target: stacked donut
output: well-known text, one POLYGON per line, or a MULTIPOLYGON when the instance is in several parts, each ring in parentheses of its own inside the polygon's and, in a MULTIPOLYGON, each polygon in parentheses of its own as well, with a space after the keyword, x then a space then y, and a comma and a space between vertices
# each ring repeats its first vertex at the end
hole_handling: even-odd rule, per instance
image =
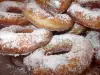
MULTIPOLYGON (((89 73, 94 73, 94 69, 90 69, 88 72, 88 68, 95 68, 96 65, 96 64, 100 64, 100 41, 99 37, 100 35, 99 31, 100 27, 100 1, 98 0, 20 0, 22 1, 16 0, 9 0, 5 1, 4 0, 0 1, 0 50, 1 58, 6 58, 4 59, 10 60, 11 63, 4 61, 6 65, 7 64, 12 65, 26 69, 27 68, 28 73, 32 75, 80 75, 86 73, 86 75, 91 74, 89 73), (8 58, 1 55, 5 55, 9 57, 9 58, 8 58), (19 59, 22 56, 21 62, 19 59), (93 67, 90 66, 92 65, 93 67)), ((14 74, 15 71, 10 74, 14 74)), ((21 75, 18 70, 18 74, 21 75)), ((98 74, 99 75, 100 74, 96 72, 96 74, 98 74)), ((4 71, 8 71, 8 69, 4 71)))

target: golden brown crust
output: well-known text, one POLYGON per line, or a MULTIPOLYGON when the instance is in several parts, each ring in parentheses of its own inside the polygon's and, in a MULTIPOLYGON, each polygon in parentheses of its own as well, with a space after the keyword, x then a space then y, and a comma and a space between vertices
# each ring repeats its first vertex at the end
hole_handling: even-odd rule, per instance
POLYGON ((43 6, 47 6, 55 10, 56 12, 61 13, 68 9, 69 5, 71 4, 72 0, 35 0, 37 3, 43 6))
POLYGON ((12 1, 4 1, 0 3, 0 8, 1 6, 0 11, 0 23, 2 23, 6 25, 28 25, 30 22, 27 20, 26 19, 22 13, 22 10, 23 6, 22 8, 23 4, 24 3, 12 1))
POLYGON ((73 25, 74 23, 72 19, 69 15, 65 14, 53 14, 49 13, 45 10, 41 8, 38 4, 35 3, 37 2, 32 2, 34 3, 27 3, 26 7, 23 12, 24 15, 27 19, 28 20, 36 26, 42 28, 46 28, 52 31, 62 31, 70 29, 73 25))
POLYGON ((78 23, 90 28, 96 29, 100 29, 100 15, 99 10, 95 11, 97 10, 94 11, 93 9, 93 11, 82 7, 78 4, 77 3, 73 3, 70 7, 68 11, 68 13, 72 16, 76 23, 78 23), (74 9, 74 7, 77 7, 77 9, 74 9))
POLYGON ((18 17, 20 18, 15 17, 17 18, 13 17, 8 19, 7 17, 3 17, 5 18, 0 18, 0 22, 1 24, 10 25, 28 25, 30 22, 25 19, 27 18, 23 17, 18 17))
POLYGON ((48 44, 52 37, 52 33, 49 31, 45 29, 36 29, 34 26, 32 29, 32 26, 28 27, 29 26, 23 27, 19 26, 15 25, 17 26, 12 26, 1 29, 0 34, 1 34, 0 37, 0 54, 9 55, 16 55, 16 54, 20 55, 23 54, 21 55, 27 54, 37 49, 38 48, 39 48, 46 45, 47 44, 48 44), (5 36, 9 36, 10 37, 5 37, 5 36))
MULTIPOLYGON (((33 12, 32 14, 31 10, 27 10, 29 11, 25 10, 24 13, 25 17, 28 18, 29 21, 38 27, 42 28, 46 28, 52 31, 61 31, 66 30, 72 27, 74 23, 72 19, 71 18, 66 21, 68 22, 61 22, 63 21, 58 18, 54 18, 56 17, 49 19, 47 18, 49 17, 44 17, 40 15, 38 16, 34 14, 33 16, 33 12)), ((67 17, 67 16, 66 15, 66 17, 67 17)))
MULTIPOLYGON (((77 66, 77 65, 80 61, 78 59, 74 58, 70 59, 72 60, 68 60, 73 63, 69 63, 68 65, 61 65, 57 66, 57 68, 55 70, 46 68, 43 68, 39 67, 39 66, 32 70, 32 75, 80 75, 76 72, 77 73, 73 72, 75 73, 71 72, 71 70, 70 69, 75 69, 77 66), (69 66, 70 68, 69 70, 69 66)), ((77 68, 76 70, 78 71, 77 68)))

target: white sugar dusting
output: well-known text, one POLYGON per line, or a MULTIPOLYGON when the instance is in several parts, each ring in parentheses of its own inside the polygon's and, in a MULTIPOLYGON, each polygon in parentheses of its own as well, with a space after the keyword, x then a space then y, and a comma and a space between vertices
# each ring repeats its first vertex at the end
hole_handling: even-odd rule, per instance
POLYGON ((14 18, 12 19, 17 18, 22 18, 23 16, 22 14, 12 13, 6 11, 10 8, 8 7, 14 7, 12 8, 18 7, 16 8, 22 9, 22 8, 24 4, 19 2, 8 1, 4 1, 0 3, 0 18, 5 18, 9 19, 14 18))
POLYGON ((69 22, 67 21, 72 19, 68 16, 70 15, 64 14, 59 14, 55 15, 55 17, 60 19, 62 21, 69 22))
POLYGON ((18 25, 11 25, 13 26, 6 27, 1 29, 0 31, 7 31, 12 32, 16 32, 26 29, 32 29, 32 30, 36 29, 36 27, 32 25, 30 25, 22 27, 18 25))
POLYGON ((67 22, 72 19, 66 14, 58 14, 54 13, 53 16, 49 13, 47 12, 43 9, 37 4, 36 3, 35 1, 33 5, 33 3, 28 3, 26 9, 26 10, 31 9, 34 16, 34 14, 36 14, 47 18, 48 19, 56 19, 54 18, 59 19, 62 21, 60 22, 67 22))
POLYGON ((100 46, 100 33, 96 31, 89 31, 87 34, 87 36, 85 38, 91 41, 92 44, 94 48, 99 48, 100 46))
POLYGON ((34 69, 38 63, 41 67, 50 68, 54 69, 62 63, 62 64, 66 64, 66 62, 67 58, 62 55, 57 56, 59 55, 54 55, 46 56, 44 55, 45 51, 41 48, 42 49, 39 49, 34 52, 24 59, 24 64, 27 64, 30 68, 32 66, 34 69))
POLYGON ((16 7, 20 9, 23 8, 24 4, 20 2, 10 1, 4 1, 0 3, 0 11, 5 11, 6 12, 9 8, 10 7, 16 7))
POLYGON ((67 40, 71 40, 72 42, 72 48, 70 52, 68 53, 56 55, 45 55, 45 50, 41 49, 43 48, 38 49, 30 55, 24 58, 24 64, 29 68, 31 68, 36 69, 38 65, 39 66, 40 66, 41 69, 45 69, 44 68, 55 70, 54 71, 58 69, 56 68, 60 68, 59 66, 67 65, 65 66, 68 67, 68 73, 70 73, 70 69, 72 73, 73 71, 73 74, 77 72, 79 74, 85 69, 88 67, 91 62, 94 50, 93 52, 93 49, 91 43, 87 40, 80 36, 68 34, 63 35, 65 36, 59 37, 61 38, 65 40, 65 39, 67 40), (75 63, 73 63, 75 65, 77 66, 75 68, 71 68, 68 64, 72 63, 73 62, 75 62, 70 60, 75 59, 79 60, 79 62, 75 63))
POLYGON ((87 19, 94 19, 100 17, 100 9, 93 10, 89 10, 91 9, 81 7, 80 5, 76 3, 72 3, 68 10, 68 12, 72 13, 74 16, 76 12, 77 14, 79 12, 80 13, 84 13, 82 15, 87 17, 87 19))
POLYGON ((85 38, 91 41, 92 44, 95 50, 95 59, 96 61, 100 61, 100 33, 96 31, 89 31, 87 34, 87 36, 85 38))
POLYGON ((60 0, 50 0, 51 6, 54 8, 60 8, 61 6, 60 0))
POLYGON ((28 3, 26 9, 27 11, 27 9, 31 9, 34 15, 34 13, 38 13, 36 14, 40 13, 41 16, 52 16, 43 9, 41 8, 40 7, 38 4, 37 5, 35 1, 33 5, 33 3, 28 3))
POLYGON ((3 18, 11 19, 12 17, 12 19, 17 18, 22 18, 24 16, 21 14, 12 13, 6 12, 0 12, 0 16, 1 20, 3 18))
POLYGON ((34 50, 35 49, 44 45, 48 42, 50 41, 51 37, 51 32, 45 29, 33 29, 34 31, 31 33, 15 33, 20 30, 21 30, 21 27, 23 29, 28 28, 32 29, 32 27, 33 26, 27 26, 24 28, 25 27, 13 26, 9 26, 11 27, 6 27, 2 29, 1 28, 0 35, 0 42, 2 43, 0 43, 2 46, 2 48, 0 49, 4 50, 2 49, 6 47, 8 49, 12 49, 17 48, 20 52, 22 49, 23 48, 27 48, 25 50, 31 49, 30 48, 31 46, 34 50))

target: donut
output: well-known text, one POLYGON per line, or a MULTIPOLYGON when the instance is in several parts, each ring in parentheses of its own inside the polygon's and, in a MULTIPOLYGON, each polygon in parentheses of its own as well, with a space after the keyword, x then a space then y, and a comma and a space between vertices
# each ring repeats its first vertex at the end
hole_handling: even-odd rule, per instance
POLYGON ((67 12, 69 13, 71 17, 74 17, 72 18, 76 21, 75 22, 83 25, 90 28, 95 29, 100 29, 100 9, 90 9, 82 7, 80 4, 76 3, 73 2, 71 6, 69 8, 67 12))
POLYGON ((85 27, 76 23, 75 23, 73 27, 68 33, 75 34, 79 34, 83 33, 86 29, 85 27))
POLYGON ((11 26, 4 28, 0 30, 0 54, 6 55, 10 55, 14 56, 12 55, 16 56, 21 55, 25 55, 37 49, 38 48, 39 48, 46 45, 50 41, 52 37, 52 33, 48 30, 44 29, 35 29, 33 26, 33 29, 31 25, 30 27, 25 26, 27 27, 23 27, 15 25, 16 26, 11 26))
POLYGON ((33 74, 31 75, 78 75, 80 74, 90 65, 94 51, 92 46, 90 42, 91 41, 89 41, 83 37, 78 35, 70 34, 63 34, 61 35, 57 35, 53 36, 53 37, 49 44, 47 44, 48 48, 46 47, 40 48, 36 50, 32 53, 26 57, 24 58, 23 62, 29 70, 31 70, 33 74), (55 46, 57 49, 55 51, 55 47, 54 50, 52 50, 53 48, 50 47, 54 47, 54 46, 51 46, 55 44, 57 44, 58 46, 61 45, 63 45, 66 40, 67 44, 65 44, 66 47, 66 49, 63 49, 67 51, 66 52, 64 53, 59 53, 61 54, 54 53, 59 51, 62 52, 63 46, 62 46, 62 50, 61 48, 57 48, 56 45, 55 46), (70 48, 69 50, 67 48, 70 48), (70 52, 66 53, 68 51, 70 52), (54 41, 52 40, 55 39, 54 41), (50 54, 47 53, 49 52, 50 54), (52 45, 50 44, 52 43, 52 45))
POLYGON ((95 50, 95 53, 94 58, 96 63, 99 64, 100 64, 100 33, 96 31, 89 31, 87 34, 87 36, 85 38, 91 41, 92 44, 95 50))
POLYGON ((28 22, 22 13, 21 14, 22 10, 22 9, 24 5, 24 4, 20 2, 10 1, 4 1, 0 3, 0 23, 7 25, 25 25, 29 24, 29 20, 28 22))
POLYGON ((65 11, 67 8, 68 10, 69 5, 71 4, 72 0, 34 0, 39 4, 40 4, 45 7, 45 6, 49 6, 47 7, 51 8, 56 12, 61 13, 65 11))
POLYGON ((70 15, 64 14, 52 14, 43 9, 34 1, 33 3, 28 3, 25 5, 25 9, 23 11, 24 16, 28 19, 26 20, 28 20, 37 27, 41 28, 45 28, 50 30, 51 31, 63 31, 69 29, 73 26, 74 22, 73 21, 69 16, 70 15))

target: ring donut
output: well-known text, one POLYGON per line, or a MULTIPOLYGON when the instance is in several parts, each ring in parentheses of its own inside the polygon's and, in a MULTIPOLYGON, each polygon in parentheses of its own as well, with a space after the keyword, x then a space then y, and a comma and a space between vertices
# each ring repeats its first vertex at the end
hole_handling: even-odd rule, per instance
POLYGON ((50 7, 57 12, 60 13, 64 12, 67 8, 68 10, 69 5, 71 4, 72 0, 35 0, 37 3, 45 7, 46 6, 50 7))
POLYGON ((20 12, 22 12, 22 8, 24 5, 24 4, 20 2, 10 1, 4 1, 0 3, 0 23, 2 23, 8 25, 25 25, 29 24, 29 21, 27 21, 23 14, 20 12))
POLYGON ((7 55, 24 55, 29 53, 35 50, 36 49, 46 45, 50 41, 52 36, 51 32, 45 29, 35 29, 35 28, 31 26, 27 27, 26 25, 26 27, 14 26, 9 26, 11 27, 7 27, 5 28, 0 30, 0 54, 7 55))
MULTIPOLYGON (((78 75, 80 74, 90 65, 94 51, 93 52, 93 48, 91 44, 88 40, 83 37, 77 35, 71 34, 66 34, 62 35, 57 35, 52 38, 56 40, 53 41, 51 40, 52 45, 57 44, 59 48, 59 45, 59 44, 62 45, 63 45, 63 41, 65 43, 65 41, 69 44, 64 44, 66 45, 66 49, 68 52, 67 48, 70 48, 69 51, 70 49, 70 52, 62 54, 53 54, 53 50, 50 49, 50 50, 47 48, 42 48, 38 49, 34 52, 28 56, 24 58, 24 63, 27 67, 33 71, 33 75, 78 75), (47 56, 48 51, 49 53, 51 50, 52 54, 48 55, 47 56), (67 42, 71 41, 71 44, 70 44, 67 42)), ((59 51, 58 50, 58 47, 56 50, 54 49, 55 52, 59 51)), ((51 44, 50 46, 47 47, 51 48, 51 44)), ((61 49, 60 47, 59 50, 61 51, 63 50, 60 50, 61 49)))
POLYGON ((66 14, 51 14, 47 12, 47 11, 43 9, 34 1, 33 3, 27 3, 25 8, 23 12, 25 16, 27 19, 28 20, 33 24, 38 27, 43 28, 50 29, 48 30, 55 31, 61 31, 66 30, 72 27, 74 23, 72 19, 66 14))
POLYGON ((68 12, 73 18, 76 22, 77 23, 81 24, 87 27, 95 29, 100 29, 100 9, 91 9, 93 10, 86 8, 82 7, 80 4, 76 3, 73 2, 71 6, 69 7, 68 12))

